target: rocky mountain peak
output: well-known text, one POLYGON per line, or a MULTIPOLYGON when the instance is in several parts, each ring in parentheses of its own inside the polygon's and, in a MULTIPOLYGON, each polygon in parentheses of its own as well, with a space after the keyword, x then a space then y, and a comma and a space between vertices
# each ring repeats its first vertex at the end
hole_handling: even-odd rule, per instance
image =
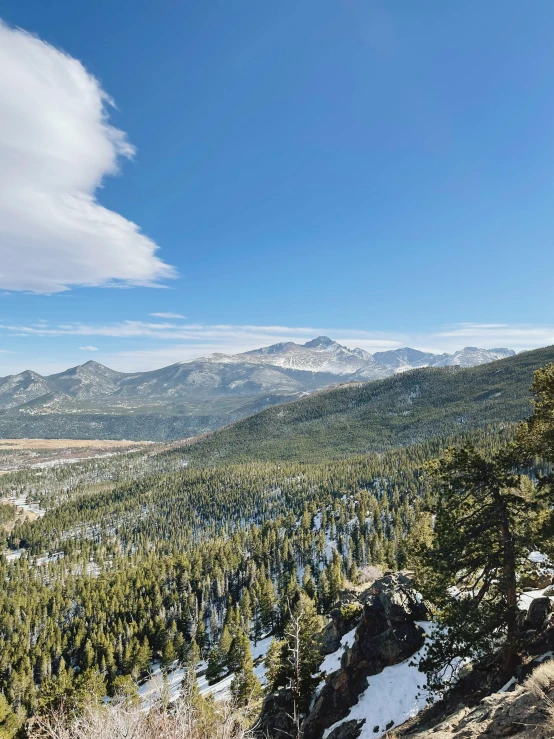
POLYGON ((324 336, 320 336, 305 343, 304 347, 311 349, 327 349, 333 346, 337 345, 337 343, 328 337, 324 336))

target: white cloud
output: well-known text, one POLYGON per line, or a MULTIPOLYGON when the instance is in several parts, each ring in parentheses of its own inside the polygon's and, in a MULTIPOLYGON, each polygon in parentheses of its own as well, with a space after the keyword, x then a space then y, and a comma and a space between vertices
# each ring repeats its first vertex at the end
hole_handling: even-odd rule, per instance
POLYGON ((0 328, 20 336, 101 336, 121 338, 141 337, 168 340, 185 340, 215 347, 220 351, 226 351, 229 346, 244 347, 245 350, 268 344, 287 341, 305 342, 319 335, 342 336, 341 341, 349 344, 358 343, 375 350, 400 346, 400 341, 394 337, 378 332, 372 332, 309 327, 263 326, 250 325, 204 324, 178 324, 168 321, 150 322, 126 320, 122 322, 107 324, 96 324, 73 323, 40 326, 0 325, 0 328))
MULTIPOLYGON (((189 324, 166 320, 148 322, 127 320, 122 322, 101 324, 70 323, 60 324, 0 325, 5 345, 10 346, 11 337, 26 337, 34 349, 25 357, 18 353, 18 361, 10 362, 10 371, 20 371, 28 366, 40 372, 52 367, 55 338, 72 336, 87 337, 103 336, 113 348, 100 350, 97 356, 102 363, 119 370, 134 371, 153 369, 179 361, 184 361, 216 353, 234 354, 283 341, 305 342, 319 335, 326 335, 351 348, 360 347, 372 353, 406 346, 436 353, 453 352, 467 346, 478 346, 482 348, 507 347, 518 351, 554 344, 554 325, 490 324, 465 323, 424 333, 399 333, 318 327, 302 327, 211 324, 189 324), (39 352, 49 347, 49 356, 41 359, 39 352), (41 337, 48 340, 42 344, 41 337)), ((67 355, 56 358, 56 371, 75 363, 76 357, 67 355)), ((82 350, 93 351, 93 346, 82 346, 82 350)))
POLYGON ((45 293, 61 292, 75 285, 88 286, 133 285, 153 286, 176 273, 157 256, 157 245, 141 232, 137 225, 98 204, 95 194, 105 176, 117 173, 119 157, 132 157, 134 151, 125 134, 108 123, 107 107, 112 103, 97 80, 76 60, 30 34, 9 27, 0 21, 0 96, 3 112, 0 118, 0 288, 45 293))
POLYGON ((89 352, 95 352, 100 350, 97 347, 93 346, 81 346, 78 348, 82 351, 89 352))
POLYGON ((288 341, 303 343, 319 335, 327 335, 344 345, 351 347, 358 346, 372 352, 406 346, 434 352, 450 352, 471 345, 483 348, 505 347, 521 350, 554 344, 554 325, 494 324, 464 323, 426 333, 399 333, 323 327, 302 327, 214 324, 177 323, 171 320, 153 321, 141 321, 127 320, 121 322, 94 324, 77 322, 52 325, 34 323, 30 325, 0 324, 0 328, 14 336, 99 336, 119 338, 142 338, 169 341, 187 341, 192 348, 207 347, 226 352, 232 347, 240 347, 246 350, 269 344, 288 341))
POLYGON ((183 319, 183 321, 186 317, 180 314, 168 312, 155 312, 148 314, 152 317, 156 317, 170 319, 183 319))

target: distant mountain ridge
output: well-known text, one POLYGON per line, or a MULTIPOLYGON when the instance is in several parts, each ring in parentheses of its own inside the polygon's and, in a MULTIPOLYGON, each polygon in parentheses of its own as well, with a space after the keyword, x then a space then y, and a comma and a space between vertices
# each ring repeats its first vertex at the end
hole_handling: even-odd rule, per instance
POLYGON ((516 353, 512 350, 504 348, 496 349, 482 349, 474 347, 467 347, 452 354, 434 354, 413 349, 408 347, 371 354, 360 348, 350 349, 325 336, 321 336, 302 345, 291 342, 280 343, 247 352, 241 356, 253 357, 268 364, 306 371, 322 371, 340 375, 350 375, 361 372, 363 379, 380 379, 396 371, 402 371, 427 366, 475 366, 511 356, 516 353))
POLYGON ((138 438, 140 424, 129 420, 130 416, 146 415, 151 419, 144 427, 143 439, 158 439, 161 433, 155 426, 164 427, 163 438, 176 438, 208 431, 272 405, 290 401, 337 384, 378 380, 409 370, 426 366, 475 366, 513 355, 510 349, 481 349, 468 347, 456 353, 439 355, 406 348, 371 354, 360 348, 350 349, 323 335, 303 344, 285 342, 235 355, 216 354, 178 363, 147 372, 127 373, 117 372, 93 360, 50 376, 43 376, 31 370, 0 378, 0 436, 37 435, 58 436, 68 433, 86 438, 125 438, 125 427, 133 433, 127 438, 138 438), (177 420, 168 425, 167 416, 177 420), (109 427, 116 437, 107 436, 109 427))

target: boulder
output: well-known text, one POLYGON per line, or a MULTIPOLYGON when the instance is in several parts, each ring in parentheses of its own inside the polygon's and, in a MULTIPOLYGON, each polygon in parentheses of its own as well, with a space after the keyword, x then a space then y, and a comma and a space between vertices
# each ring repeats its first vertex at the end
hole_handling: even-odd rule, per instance
POLYGON ((544 573, 539 573, 536 577, 536 589, 542 589, 547 587, 553 584, 553 579, 552 574, 544 573))
POLYGON ((551 573, 538 572, 533 572, 523 575, 520 581, 520 586, 522 589, 535 590, 542 589, 553 584, 553 577, 551 573))
POLYGON ((347 721, 341 724, 337 727, 328 735, 327 739, 357 739, 359 736, 365 723, 365 719, 360 721, 356 720, 347 721))
POLYGON ((391 573, 376 581, 362 594, 361 600, 369 605, 378 602, 382 608, 385 617, 391 624, 409 621, 420 621, 429 619, 428 609, 421 597, 414 588, 411 580, 406 572, 391 573))
POLYGON ((552 609, 552 605, 549 597, 542 596, 532 600, 526 615, 523 627, 529 629, 540 630, 552 609))
POLYGON ((255 735, 261 737, 265 737, 292 736, 294 728, 292 719, 290 717, 292 713, 293 701, 291 689, 281 689, 269 694, 264 700, 260 716, 255 728, 255 735))

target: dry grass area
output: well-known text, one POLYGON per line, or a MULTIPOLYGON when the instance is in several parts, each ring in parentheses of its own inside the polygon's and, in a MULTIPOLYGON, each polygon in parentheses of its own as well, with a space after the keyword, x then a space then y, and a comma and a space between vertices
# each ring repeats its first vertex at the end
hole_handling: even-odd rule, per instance
POLYGON ((71 712, 57 711, 44 716, 37 716, 29 721, 27 729, 29 739, 253 739, 252 733, 245 728, 230 704, 222 703, 217 706, 206 704, 199 710, 182 697, 167 709, 160 705, 146 712, 139 706, 116 702, 104 707, 90 703, 80 715, 72 716, 71 712))
POLYGON ((118 440, 86 440, 64 439, 23 439, 0 439, 0 450, 41 450, 46 449, 50 450, 67 449, 89 449, 97 451, 106 451, 127 448, 133 448, 150 444, 153 442, 118 440))
POLYGON ((108 440, 56 439, 0 439, 0 475, 12 471, 32 468, 54 463, 67 463, 73 461, 138 450, 153 444, 146 441, 108 440))

